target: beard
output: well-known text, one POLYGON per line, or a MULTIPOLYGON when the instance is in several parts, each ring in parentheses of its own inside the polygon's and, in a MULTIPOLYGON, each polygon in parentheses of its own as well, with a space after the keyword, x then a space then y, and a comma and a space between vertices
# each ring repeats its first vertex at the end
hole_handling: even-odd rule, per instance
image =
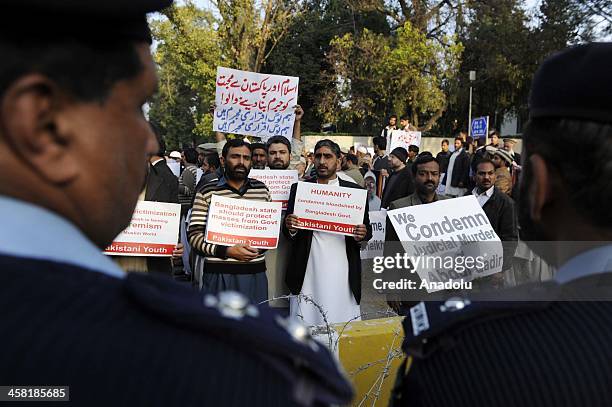
POLYGON ((289 163, 285 163, 284 161, 280 160, 275 160, 269 165, 271 169, 282 170, 284 170, 288 168, 289 167, 289 163))
POLYGON ((245 180, 248 176, 250 170, 251 169, 244 166, 240 165, 234 167, 226 166, 225 171, 227 178, 237 181, 241 181, 245 180), (239 171, 242 170, 244 171, 239 171))
POLYGON ((252 167, 254 169, 261 169, 259 170, 265 169, 265 164, 261 164, 257 163, 259 164, 253 164, 252 167))

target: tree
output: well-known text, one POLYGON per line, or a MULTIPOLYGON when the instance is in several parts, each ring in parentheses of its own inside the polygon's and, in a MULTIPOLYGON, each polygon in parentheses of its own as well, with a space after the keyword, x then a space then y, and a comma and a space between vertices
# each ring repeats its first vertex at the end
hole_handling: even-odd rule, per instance
POLYGON ((527 18, 519 0, 499 0, 495 1, 475 0, 469 3, 466 12, 466 25, 461 41, 465 48, 460 69, 460 81, 448 92, 454 94, 451 98, 453 102, 443 122, 443 127, 449 129, 457 119, 459 127, 467 129, 469 85, 468 73, 471 69, 477 71, 477 77, 474 83, 473 115, 489 115, 492 126, 498 126, 504 114, 510 112, 521 115, 526 111, 529 89, 532 77, 539 63, 539 51, 527 23, 527 18))
POLYGON ((343 124, 349 126, 355 122, 360 131, 369 131, 382 124, 382 120, 389 112, 409 112, 414 124, 424 131, 429 130, 446 109, 446 96, 442 87, 456 76, 463 47, 450 37, 445 37, 444 41, 449 45, 445 47, 433 39, 427 39, 425 34, 407 22, 397 32, 395 38, 373 33, 365 28, 358 37, 350 33, 334 39, 328 57, 329 63, 335 69, 328 77, 335 85, 323 95, 320 108, 326 118, 330 120, 338 120, 343 124))
POLYGON ((284 37, 292 21, 300 12, 299 2, 295 0, 265 0, 260 3, 253 0, 212 0, 220 14, 219 27, 219 34, 224 52, 222 56, 226 66, 249 71, 260 72, 265 62, 280 40, 284 37))
POLYGON ((159 67, 160 84, 158 93, 150 104, 149 119, 160 127, 169 147, 177 148, 185 144, 193 144, 198 137, 209 137, 212 127, 210 115, 206 113, 214 100, 215 90, 216 67, 220 60, 220 47, 215 28, 215 21, 211 13, 200 10, 190 3, 183 7, 173 6, 163 11, 166 19, 152 22, 152 33, 157 45, 154 54, 155 60, 159 67))
POLYGON ((324 118, 319 112, 318 105, 322 95, 326 88, 335 86, 323 79, 331 69, 326 56, 330 49, 330 42, 336 36, 342 36, 348 32, 358 33, 366 27, 376 33, 382 33, 389 35, 389 26, 384 15, 375 11, 369 12, 360 12, 351 8, 345 0, 310 0, 304 3, 301 13, 293 19, 284 37, 277 45, 266 62, 263 71, 267 73, 295 76, 300 78, 299 93, 299 102, 306 111, 302 124, 303 129, 313 131, 319 130, 324 118))

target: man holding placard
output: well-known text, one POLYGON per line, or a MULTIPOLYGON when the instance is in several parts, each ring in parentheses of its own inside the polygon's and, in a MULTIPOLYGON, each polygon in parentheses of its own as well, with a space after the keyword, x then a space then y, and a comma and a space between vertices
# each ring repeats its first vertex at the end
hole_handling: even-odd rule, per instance
POLYGON ((317 182, 301 182, 292 186, 286 217, 283 226, 283 232, 291 242, 292 253, 287 270, 286 281, 291 293, 304 295, 291 300, 291 314, 301 316, 305 322, 311 325, 321 324, 325 322, 321 309, 326 313, 327 323, 342 322, 360 318, 361 278, 360 242, 369 240, 373 234, 368 215, 367 192, 354 183, 339 179, 336 172, 340 164, 340 148, 334 141, 324 139, 318 142, 315 147, 315 165, 317 173, 317 182))
POLYGON ((229 246, 207 242, 206 233, 209 210, 213 194, 226 198, 231 198, 270 202, 271 198, 267 187, 261 182, 248 177, 251 167, 251 152, 247 143, 240 139, 233 139, 227 141, 223 149, 222 158, 225 169, 224 176, 217 181, 208 183, 202 190, 197 192, 195 199, 188 231, 189 241, 193 249, 197 254, 194 271, 204 291, 217 292, 225 290, 232 290, 240 292, 248 297, 254 302, 266 301, 268 291, 265 265, 263 252, 245 243, 239 243, 229 246))

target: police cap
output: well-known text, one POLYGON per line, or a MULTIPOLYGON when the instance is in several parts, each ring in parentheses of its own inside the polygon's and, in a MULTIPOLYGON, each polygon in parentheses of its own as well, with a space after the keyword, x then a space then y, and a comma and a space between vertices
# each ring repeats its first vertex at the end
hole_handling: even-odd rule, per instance
POLYGON ((556 54, 545 60, 534 76, 529 104, 530 112, 530 118, 564 118, 612 123, 612 83, 609 76, 612 71, 612 43, 593 43, 572 47, 556 54))
POLYGON ((74 0, 5 0, 3 4, 4 21, 0 28, 0 39, 15 41, 37 40, 50 41, 59 39, 64 40, 71 39, 84 42, 121 40, 144 41, 151 43, 151 36, 146 17, 147 13, 158 11, 171 5, 173 0, 96 0, 92 1, 74 0))

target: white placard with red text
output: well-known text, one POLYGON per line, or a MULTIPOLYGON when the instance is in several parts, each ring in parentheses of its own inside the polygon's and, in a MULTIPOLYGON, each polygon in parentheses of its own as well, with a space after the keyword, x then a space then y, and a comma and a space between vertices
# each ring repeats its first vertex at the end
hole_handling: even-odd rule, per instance
POLYGON ((212 195, 208 216, 205 242, 226 246, 233 246, 237 244, 246 244, 253 248, 266 249, 273 249, 277 247, 282 215, 282 206, 280 202, 268 202, 229 198, 212 195))
POLYGON ((299 182, 297 188, 294 209, 294 213, 299 219, 299 229, 315 230, 344 235, 354 235, 355 226, 363 223, 367 191, 363 189, 349 188, 324 184, 299 182))
POLYGON ((104 250, 106 255, 161 257, 171 256, 178 240, 181 208, 180 204, 146 201, 138 201, 129 226, 114 239, 113 243, 104 250))
POLYGON ((281 202, 284 210, 286 209, 290 194, 291 185, 297 182, 299 178, 297 170, 263 170, 251 169, 248 177, 256 179, 264 183, 268 187, 273 202, 281 202))

